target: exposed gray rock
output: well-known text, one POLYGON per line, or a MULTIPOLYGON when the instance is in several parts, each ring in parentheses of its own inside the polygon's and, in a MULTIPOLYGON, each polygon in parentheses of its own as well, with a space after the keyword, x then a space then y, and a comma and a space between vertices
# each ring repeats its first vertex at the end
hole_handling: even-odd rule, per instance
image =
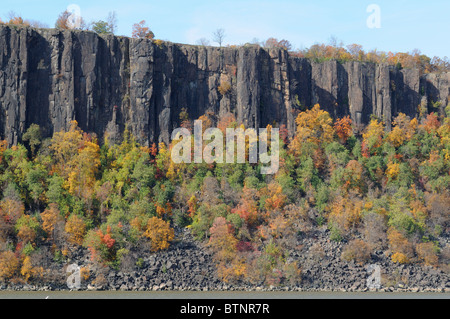
POLYGON ((247 45, 236 48, 202 47, 165 42, 161 44, 148 40, 111 36, 100 36, 92 32, 46 29, 18 28, 2 25, 0 29, 0 138, 14 144, 20 141, 23 134, 32 123, 40 124, 46 136, 51 136, 54 132, 69 129, 71 120, 76 120, 83 130, 96 133, 101 141, 106 131, 113 142, 119 139, 126 125, 143 145, 161 141, 168 142, 173 129, 179 126, 179 112, 185 107, 193 120, 211 110, 219 118, 228 112, 234 113, 237 119, 249 127, 264 127, 268 124, 286 124, 291 134, 295 131, 295 114, 303 107, 318 103, 334 117, 350 115, 356 124, 367 124, 372 114, 385 119, 388 126, 394 116, 401 112, 414 116, 420 103, 438 102, 439 113, 447 105, 450 92, 450 74, 431 74, 420 76, 417 70, 402 70, 383 64, 355 62, 339 63, 335 61, 316 63, 305 59, 289 56, 287 52, 279 49, 266 50, 254 45, 247 45), (217 88, 223 83, 228 83, 231 89, 222 95, 217 88))

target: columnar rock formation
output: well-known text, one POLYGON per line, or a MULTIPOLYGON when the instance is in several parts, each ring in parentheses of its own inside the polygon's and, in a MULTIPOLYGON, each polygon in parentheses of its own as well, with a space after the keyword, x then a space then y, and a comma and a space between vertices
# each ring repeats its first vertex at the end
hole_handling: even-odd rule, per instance
POLYGON ((295 115, 300 109, 318 103, 335 117, 350 115, 356 124, 367 124, 372 114, 385 119, 387 123, 400 112, 415 117, 420 103, 440 102, 441 110, 449 103, 450 87, 450 73, 422 75, 416 70, 406 69, 399 70, 389 65, 360 62, 341 63, 330 61, 320 63, 290 56, 286 51, 278 49, 267 50, 253 45, 224 48, 196 46, 112 36, 100 36, 92 32, 23 28, 0 26, 0 138, 14 144, 21 141, 21 136, 32 123, 40 124, 46 136, 51 136, 53 132, 67 129, 72 120, 77 120, 83 130, 96 133, 101 141, 107 131, 111 139, 119 138, 126 126, 144 146, 157 141, 169 142, 171 130, 179 126, 179 112, 185 107, 193 120, 209 110, 219 117, 229 112, 234 113, 238 121, 249 127, 264 127, 268 124, 286 124, 291 133, 295 130, 295 115))

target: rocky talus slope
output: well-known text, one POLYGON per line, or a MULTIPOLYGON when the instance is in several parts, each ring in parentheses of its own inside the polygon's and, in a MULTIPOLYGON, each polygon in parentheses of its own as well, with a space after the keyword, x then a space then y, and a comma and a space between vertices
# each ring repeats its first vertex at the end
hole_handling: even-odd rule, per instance
MULTIPOLYGON (((194 239, 188 230, 177 230, 177 241, 167 250, 152 254, 138 255, 141 259, 140 268, 132 267, 127 270, 113 270, 109 268, 99 268, 90 261, 90 256, 87 250, 81 249, 63 264, 52 265, 57 279, 35 285, 12 284, 0 286, 1 290, 68 290, 67 281, 68 275, 64 273, 67 265, 75 263, 79 266, 90 270, 90 277, 82 281, 80 290, 155 291, 223 291, 321 291, 358 292, 375 291, 366 284, 370 274, 367 268, 368 264, 364 265, 342 260, 341 255, 344 244, 329 240, 328 230, 323 228, 318 230, 311 236, 298 239, 298 249, 290 251, 290 259, 298 261, 301 268, 301 282, 295 285, 285 284, 269 286, 263 284, 231 283, 224 283, 218 277, 212 256, 207 247, 194 239)), ((370 263, 381 267, 381 288, 376 291, 385 292, 429 292, 450 293, 450 276, 441 269, 416 264, 404 265, 395 264, 381 251, 374 254, 370 263)))

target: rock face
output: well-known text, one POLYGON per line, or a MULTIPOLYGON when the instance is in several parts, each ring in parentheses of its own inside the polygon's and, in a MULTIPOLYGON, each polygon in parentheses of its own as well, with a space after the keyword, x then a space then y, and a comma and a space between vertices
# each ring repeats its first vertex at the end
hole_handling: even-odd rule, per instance
POLYGON ((204 47, 111 36, 101 36, 87 31, 64 31, 0 26, 0 138, 14 144, 21 141, 21 136, 32 123, 40 124, 45 136, 68 128, 72 120, 76 120, 83 130, 96 133, 101 141, 106 132, 111 140, 119 139, 126 126, 143 145, 161 141, 168 142, 173 129, 179 126, 179 112, 186 107, 191 118, 195 119, 209 111, 219 118, 229 112, 248 127, 264 127, 268 124, 285 124, 292 134, 295 129, 295 115, 301 108, 318 103, 335 117, 350 115, 356 124, 367 124, 372 114, 385 119, 387 123, 400 112, 415 117, 419 104, 440 102, 441 113, 449 101, 450 89, 450 73, 420 76, 417 70, 399 70, 389 65, 358 62, 339 63, 335 61, 320 63, 290 56, 285 51, 277 49, 268 50, 250 45, 233 48, 204 47))

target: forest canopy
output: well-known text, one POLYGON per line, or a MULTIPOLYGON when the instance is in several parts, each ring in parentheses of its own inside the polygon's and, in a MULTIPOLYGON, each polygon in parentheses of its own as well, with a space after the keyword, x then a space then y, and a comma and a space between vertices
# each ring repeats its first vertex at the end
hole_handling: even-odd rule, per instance
MULTIPOLYGON (((106 136, 100 144, 96 136, 82 131, 74 120, 68 131, 56 132, 51 139, 42 139, 40 127, 32 124, 23 137, 23 143, 9 147, 5 141, 0 143, 0 280, 32 281, 50 277, 45 260, 63 263, 79 247, 89 250, 92 260, 114 269, 120 268, 132 251, 151 254, 168 248, 176 238, 174 229, 188 227, 199 241, 206 243, 212 252, 219 276, 226 282, 263 282, 267 284, 295 283, 300 280, 300 266, 289 258, 289 252, 297 248, 297 238, 306 236, 319 227, 326 227, 332 240, 346 242, 342 258, 362 263, 367 262, 375 250, 384 250, 394 263, 415 263, 447 268, 449 252, 439 245, 437 238, 448 235, 450 224, 450 105, 441 116, 433 112, 413 119, 401 113, 392 121, 392 131, 386 130, 386 123, 375 117, 359 135, 349 117, 333 120, 329 114, 317 105, 298 114, 296 134, 290 139, 284 126, 280 126, 280 170, 273 176, 260 174, 261 164, 175 164, 170 157, 172 145, 154 144, 150 147, 139 145, 127 129, 120 144, 111 144, 106 136)), ((222 130, 240 125, 231 113, 215 124, 222 130)), ((180 116, 184 127, 191 128, 193 119, 184 111, 180 116)), ((205 124, 214 125, 209 113, 201 117, 205 124)))

